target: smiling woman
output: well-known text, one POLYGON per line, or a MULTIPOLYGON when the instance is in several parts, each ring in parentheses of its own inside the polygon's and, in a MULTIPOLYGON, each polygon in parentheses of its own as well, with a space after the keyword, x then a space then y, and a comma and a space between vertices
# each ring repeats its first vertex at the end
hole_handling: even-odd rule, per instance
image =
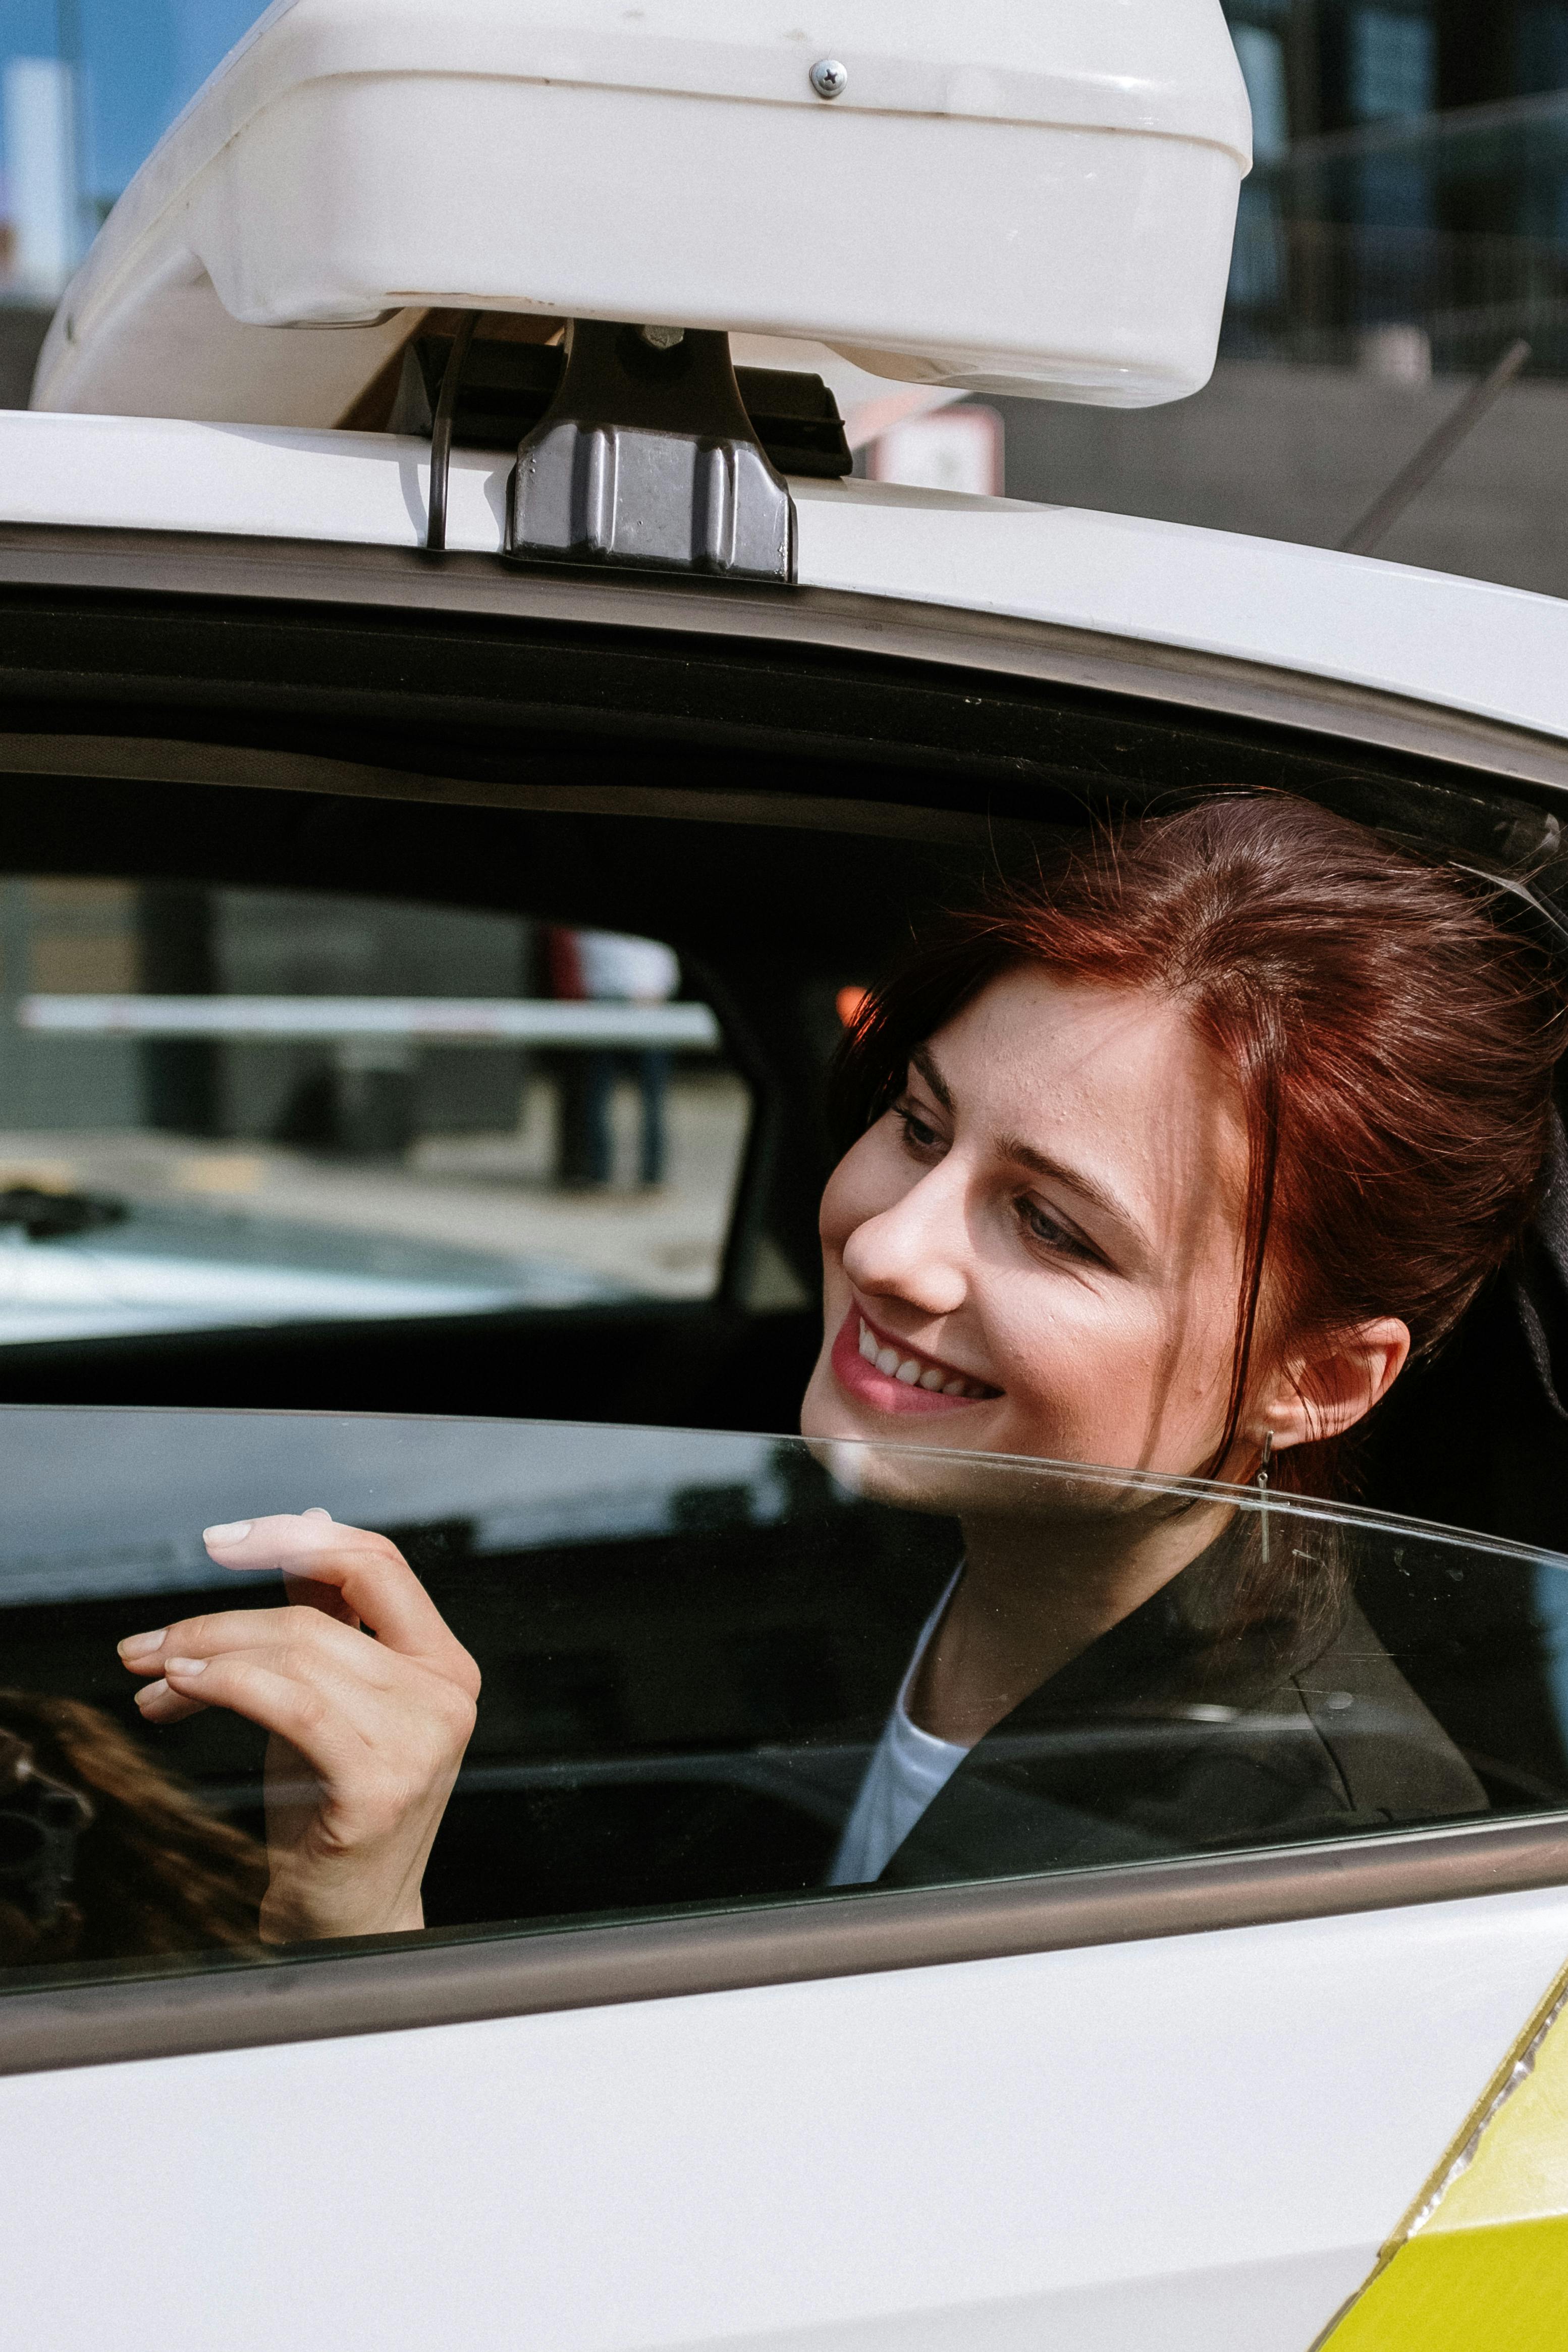
MULTIPOLYGON (((1337 1832, 1362 1823, 1447 1820, 1484 1807, 1484 1791, 1359 1616, 1336 1524, 1270 1518, 1231 1499, 1257 1477, 1321 1496, 1345 1477, 1344 1444, 1415 1355, 1430 1353, 1519 1241, 1544 1179, 1563 1005, 1542 950, 1500 921, 1485 885, 1408 856, 1360 827, 1282 795, 1231 793, 1071 845, 1051 865, 935 929, 859 1016, 838 1072, 846 1150, 821 1202, 825 1339, 802 1409, 802 1433, 871 1500, 960 1523, 943 1591, 842 1813, 829 1883, 906 1883, 1337 1832), (999 1455, 1080 1466, 1053 1479, 998 1477, 999 1455)), ((288 1939, 419 1927, 423 1870, 472 1727, 478 1673, 391 1545, 318 1514, 209 1530, 221 1565, 282 1570, 292 1606, 205 1616, 121 1645, 150 1721, 172 1721, 215 1702, 271 1733, 267 1934, 288 1939)))
MULTIPOLYGON (((925 1445, 1332 1493, 1348 1438, 1416 1353, 1432 1351, 1520 1237, 1543 1179, 1563 1007, 1536 951, 1501 929, 1480 892, 1322 811, 1279 796, 1234 794, 1068 848, 1053 865, 926 938, 850 1032, 839 1078, 847 1149, 821 1203, 826 1340, 803 1407, 802 1431, 822 1440, 917 1435, 925 1445)), ((1210 1498, 1155 1508, 1102 1490, 1092 1507, 1043 1530, 964 1508, 965 1564, 922 1636, 839 1851, 835 1882, 948 1874, 1017 1845, 1019 1797, 1030 1797, 1016 1867, 1043 1867, 1074 1804, 1059 1766, 1014 1761, 997 1785, 999 1748, 1087 1706, 1108 1670, 1118 1707, 1223 1705, 1256 1718, 1256 1779, 1172 1770, 1168 1755, 1109 1809, 1122 1839, 1176 1813, 1190 1843, 1312 1819, 1324 1784, 1275 1733, 1304 1703, 1303 1676, 1378 1671, 1386 1745, 1334 1768, 1350 1811, 1405 1818, 1465 1807, 1462 1762, 1419 1736, 1419 1708, 1344 1593, 1331 1546, 1281 1546, 1210 1498)))

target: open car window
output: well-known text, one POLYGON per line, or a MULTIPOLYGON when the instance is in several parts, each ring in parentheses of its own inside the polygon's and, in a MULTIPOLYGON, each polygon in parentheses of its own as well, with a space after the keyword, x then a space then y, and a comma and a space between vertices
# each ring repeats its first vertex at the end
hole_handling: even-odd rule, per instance
POLYGON ((122 1636, 212 1609, 277 1606, 280 1580, 217 1568, 200 1532, 241 1512, 317 1507, 394 1536, 485 1677, 476 1728, 425 1876, 426 1932, 396 1943, 752 1906, 1288 1848, 1568 1810, 1568 1561, 1408 1522, 1186 1484, 928 1449, 598 1426, 353 1417, 12 1409, 0 1415, 7 1510, 0 1547, 5 1688, 0 1692, 0 1947, 9 1988, 259 1958, 256 1908, 267 1867, 262 1734, 217 1708, 159 1729, 139 1718, 115 1645, 122 1636), (918 1819, 867 1831, 868 1776, 918 1644, 981 1526, 1051 1578, 1065 1556, 1114 1564, 1149 1523, 1219 1507, 1217 1533, 1196 1562, 1040 1683, 947 1771, 918 1819))
POLYGON ((727 1063, 716 1022, 664 943, 514 915, 309 892, 19 876, 0 885, 0 1346, 295 1324, 444 1317, 640 1297, 701 1298, 716 1290, 750 1108, 747 1089, 727 1063))

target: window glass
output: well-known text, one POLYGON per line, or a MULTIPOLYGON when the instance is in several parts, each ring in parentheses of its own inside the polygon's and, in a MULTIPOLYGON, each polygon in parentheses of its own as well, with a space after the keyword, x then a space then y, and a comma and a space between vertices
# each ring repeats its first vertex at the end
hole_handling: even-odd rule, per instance
POLYGON ((445 1626, 484 1675, 476 1723, 424 1874, 424 1922, 433 1932, 874 1887, 905 1887, 1281 1845, 1568 1807, 1567 1562, 1436 1529, 1208 1486, 923 1449, 564 1424, 14 1409, 0 1415, 7 1511, 0 1543, 6 1689, 0 1693, 0 1953, 16 1976, 257 1948, 258 1902, 322 1780, 297 1759, 268 1795, 262 1730, 225 1706, 155 1725, 140 1715, 116 1645, 129 1634, 183 1626, 183 1640, 267 1643, 287 1593, 276 1571, 218 1564, 200 1531, 246 1511, 319 1511, 395 1538, 445 1626), (1008 1710, 974 1742, 942 1738, 914 1664, 960 1578, 988 1578, 1007 1638, 1008 1710), (1191 1564, 1150 1585, 1146 1547, 1176 1528, 1191 1564))
POLYGON ((449 1314, 639 1295, 700 1297, 715 1288, 748 1114, 747 1092, 727 1060, 716 1024, 666 945, 502 914, 294 892, 26 877, 0 882, 0 1341, 55 1340, 244 1325, 449 1314))

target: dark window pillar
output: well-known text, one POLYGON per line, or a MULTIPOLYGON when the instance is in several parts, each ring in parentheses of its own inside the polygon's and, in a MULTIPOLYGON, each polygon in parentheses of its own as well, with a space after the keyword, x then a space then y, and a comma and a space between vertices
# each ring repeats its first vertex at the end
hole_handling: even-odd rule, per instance
MULTIPOLYGON (((139 914, 141 985, 144 994, 204 996, 219 993, 210 892, 189 885, 151 884, 141 889, 139 914)), ((141 1045, 148 1122, 155 1129, 198 1136, 214 1136, 223 1132, 220 1047, 216 1041, 195 1039, 151 1039, 141 1045)))

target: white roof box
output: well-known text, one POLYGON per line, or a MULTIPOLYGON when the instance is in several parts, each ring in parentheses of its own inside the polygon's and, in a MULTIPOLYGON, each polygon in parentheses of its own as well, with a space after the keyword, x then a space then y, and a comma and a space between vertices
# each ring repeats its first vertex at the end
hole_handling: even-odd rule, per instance
POLYGON ((1249 164, 1249 112, 1218 0, 826 0, 804 19, 790 0, 277 0, 178 121, 119 202, 62 304, 39 364, 37 407, 304 425, 337 423, 429 307, 727 329, 824 342, 882 377, 1119 405, 1160 403, 1197 390, 1212 370, 1240 178, 1249 164))

